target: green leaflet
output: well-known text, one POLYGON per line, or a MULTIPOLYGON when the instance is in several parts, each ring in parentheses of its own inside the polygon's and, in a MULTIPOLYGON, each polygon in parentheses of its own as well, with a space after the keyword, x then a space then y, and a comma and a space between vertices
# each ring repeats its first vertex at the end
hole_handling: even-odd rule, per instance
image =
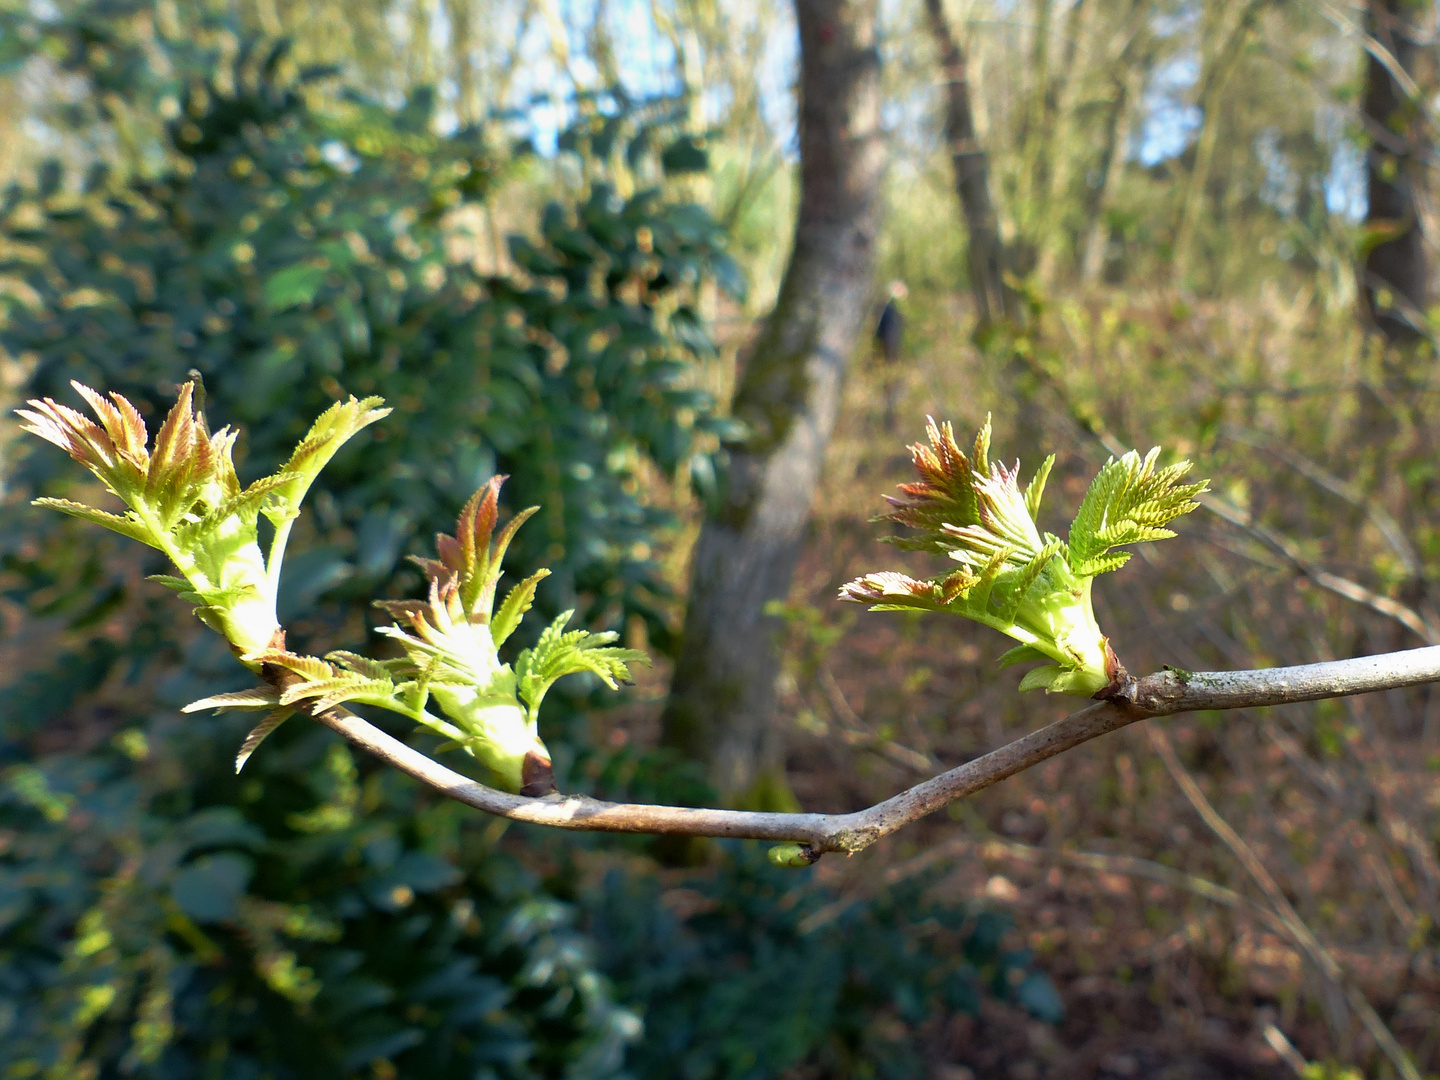
POLYGON ((259 725, 250 731, 242 743, 235 760, 235 770, 237 774, 242 771, 244 766, 263 740, 276 730, 287 719, 294 713, 289 708, 277 708, 266 715, 259 725))
POLYGON ((532 607, 537 586, 550 572, 546 570, 540 570, 511 589, 492 621, 491 628, 492 637, 497 648, 502 645, 519 625, 523 617, 532 607))
POLYGON ((1056 458, 1055 454, 1051 454, 1045 460, 1027 487, 1024 497, 1025 504, 1028 512, 1033 519, 1037 516, 1047 480, 1056 458))
POLYGON ((41 498, 34 501, 34 505, 41 506, 96 524, 127 537, 156 547, 149 530, 131 516, 121 516, 69 500, 57 498, 41 498))
POLYGON ((1002 669, 1015 664, 1048 659, 1046 655, 1029 644, 1021 644, 1008 650, 997 659, 996 666, 1002 669))
POLYGON ((325 659, 369 679, 389 679, 392 673, 390 668, 384 663, 343 650, 337 650, 327 654, 325 659))
POLYGON ((228 496, 194 520, 181 523, 174 531, 178 542, 187 549, 197 547, 234 519, 244 522, 254 522, 272 493, 285 486, 291 479, 284 473, 258 479, 245 489, 228 496))
POLYGON ((1206 482, 1182 486, 1180 481, 1192 467, 1187 460, 1157 471, 1158 447, 1151 450, 1143 460, 1135 450, 1107 462, 1091 484, 1069 531, 1066 559, 1078 575, 1093 576, 1116 569, 1129 559, 1129 552, 1111 553, 1115 547, 1172 537, 1176 534, 1161 526, 1199 506, 1193 497, 1206 489, 1206 482))
POLYGON ((535 647, 521 653, 516 664, 519 697, 525 702, 530 718, 535 717, 546 693, 557 680, 566 675, 587 672, 595 675, 613 690, 618 682, 629 681, 628 663, 649 663, 645 654, 628 648, 609 646, 618 637, 614 632, 592 633, 584 630, 562 631, 573 615, 573 611, 562 612, 542 634, 535 647))
POLYGON ((273 709, 280 704, 280 692, 267 684, 266 686, 215 695, 190 703, 180 710, 185 713, 190 713, 208 709, 219 711, 228 709, 239 710, 263 710, 273 709))
POLYGON ((1056 681, 1065 673, 1058 665, 1048 665, 1033 669, 1023 676, 1018 688, 1021 693, 1036 689, 1045 689, 1050 692, 1056 681))
POLYGON ((1206 489, 1206 483, 1183 484, 1190 462, 1158 468, 1158 447, 1142 458, 1135 451, 1107 462, 1092 482, 1065 540, 1039 530, 1036 519, 1054 456, 1048 457, 1022 493, 1016 468, 988 460, 990 425, 988 417, 968 454, 957 445, 951 426, 928 421, 929 444, 911 447, 918 481, 899 486, 903 498, 890 499, 893 510, 882 519, 905 525, 911 532, 890 541, 903 548, 942 554, 960 564, 961 570, 923 581, 892 571, 864 575, 841 588, 841 599, 871 605, 872 610, 915 609, 945 611, 988 625, 1022 643, 1000 657, 1000 666, 1045 659, 1052 663, 1025 674, 1019 689, 1089 695, 1105 690, 1122 672, 1094 618, 1090 587, 1095 576, 1121 567, 1131 555, 1120 547, 1174 536, 1164 525, 1197 507, 1194 497, 1206 489))
POLYGON ((347 401, 335 403, 317 418, 290 458, 273 479, 280 480, 275 497, 265 505, 265 514, 276 524, 299 513, 300 505, 317 476, 345 443, 362 429, 387 416, 391 410, 383 406, 383 400, 372 396, 359 401, 351 396, 347 401))
POLYGON ((319 712, 348 701, 362 700, 377 703, 391 700, 395 694, 396 686, 388 679, 368 679, 356 674, 347 672, 335 676, 297 684, 287 688, 281 696, 279 704, 288 706, 307 701, 319 712))

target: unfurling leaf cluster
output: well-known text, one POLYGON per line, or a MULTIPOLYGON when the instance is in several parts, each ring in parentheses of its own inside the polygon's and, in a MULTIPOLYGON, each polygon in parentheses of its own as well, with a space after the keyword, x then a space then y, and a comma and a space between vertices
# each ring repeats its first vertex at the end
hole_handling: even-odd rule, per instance
POLYGON ((1131 555, 1119 547, 1175 536, 1164 525, 1199 506, 1194 498, 1206 489, 1206 482, 1184 484, 1189 461, 1158 468, 1159 448, 1142 457, 1133 451, 1106 463, 1091 484, 1065 540, 1039 530, 1036 519, 1054 456, 1048 457, 1022 492, 1018 468, 988 461, 991 427, 988 416, 968 455, 959 447, 950 424, 927 423, 928 444, 910 447, 918 481, 899 486, 903 499, 886 497, 894 509, 881 518, 907 527, 913 532, 889 539, 900 547, 945 555, 960 565, 954 571, 923 581, 893 571, 867 574, 841 588, 841 599, 872 605, 872 610, 918 609, 950 612, 992 627, 1022 643, 1001 657, 1001 666, 1028 661, 1047 661, 1024 677, 1019 687, 1088 696, 1107 691, 1124 673, 1095 619, 1090 592, 1095 576, 1121 567, 1131 555))
POLYGON ((164 551, 181 573, 157 578, 190 601, 203 621, 224 635, 244 663, 263 677, 265 685, 195 701, 184 710, 233 709, 265 713, 239 750, 237 771, 267 736, 297 710, 314 714, 348 703, 384 708, 422 724, 485 764, 508 789, 537 795, 553 789, 550 755, 538 733, 538 710, 551 685, 567 674, 589 672, 613 688, 645 654, 611 645, 617 635, 563 630, 574 612, 563 613, 512 666, 501 661, 498 650, 518 628, 548 570, 541 570, 516 584, 495 608, 502 563, 515 532, 538 508, 523 510, 497 531, 502 477, 495 477, 465 504, 453 535, 437 536, 437 558, 416 558, 429 583, 426 600, 376 601, 398 621, 379 631, 399 643, 403 655, 382 661, 339 650, 322 658, 288 652, 274 609, 286 541, 305 495, 318 474, 347 438, 389 413, 379 398, 337 403, 320 416, 281 470, 241 489, 231 458, 236 434, 227 428, 210 435, 203 413, 195 407, 195 384, 186 383, 151 448, 141 415, 124 397, 75 386, 100 419, 99 424, 48 398, 21 412, 26 429, 62 447, 95 474, 127 507, 122 515, 58 498, 37 503, 91 521, 164 551), (260 551, 257 520, 264 514, 276 531, 265 556, 260 551))
POLYGON ((319 417, 284 468, 241 489, 232 460, 236 433, 225 427, 212 434, 195 399, 196 382, 186 382, 151 445, 145 423, 137 409, 119 393, 106 396, 78 383, 71 384, 99 418, 99 423, 49 398, 28 401, 30 408, 18 410, 25 429, 57 445, 92 472, 126 506, 123 515, 64 499, 43 498, 36 503, 91 522, 165 552, 181 575, 155 578, 190 601, 203 622, 223 634, 243 659, 268 647, 277 629, 275 598, 290 526, 305 495, 321 469, 351 436, 389 413, 379 398, 338 402, 319 417), (263 513, 277 529, 267 555, 260 553, 257 519, 263 513))
POLYGON ((237 766, 292 709, 303 704, 313 712, 348 703, 376 706, 404 715, 446 738, 443 748, 460 748, 487 766, 507 789, 539 794, 549 789, 551 757, 538 732, 538 710, 548 688, 563 675, 590 671, 612 687, 629 677, 628 664, 648 660, 642 652, 608 646, 616 635, 562 630, 574 612, 564 612, 541 636, 535 647, 521 652, 513 669, 498 654, 533 604, 536 587, 549 571, 541 570, 513 586, 496 610, 495 601, 505 553, 518 528, 536 511, 534 507, 518 513, 496 534, 498 496, 505 477, 495 477, 464 506, 454 534, 437 536, 437 558, 414 558, 428 578, 428 599, 376 601, 398 621, 378 632, 398 642, 404 655, 379 661, 347 652, 333 652, 321 659, 273 649, 256 657, 280 675, 270 687, 197 701, 186 709, 247 708, 272 710, 243 746, 237 766), (433 701, 441 715, 429 711, 433 701))

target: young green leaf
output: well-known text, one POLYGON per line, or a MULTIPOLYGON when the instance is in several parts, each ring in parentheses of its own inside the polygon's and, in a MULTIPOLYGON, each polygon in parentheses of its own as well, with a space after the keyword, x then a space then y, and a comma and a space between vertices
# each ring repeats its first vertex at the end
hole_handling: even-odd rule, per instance
POLYGON ((215 695, 190 703, 180 710, 184 713, 191 713, 209 709, 217 711, 228 710, 258 710, 273 709, 281 703, 279 690, 269 685, 249 689, 215 695))
POLYGON ((366 427, 387 416, 392 411, 383 405, 383 398, 371 397, 359 400, 352 397, 343 402, 337 401, 316 419, 307 434, 277 475, 286 479, 264 512, 275 524, 298 515, 300 505, 309 489, 324 467, 350 438, 366 427))
POLYGON ((242 770, 261 742, 277 729, 284 721, 294 714, 292 710, 287 708, 277 708, 272 711, 247 735, 238 752, 235 762, 235 770, 237 774, 242 770))
MULTIPOLYGON (((629 677, 628 663, 644 661, 643 653, 608 646, 615 634, 563 633, 569 612, 543 633, 536 647, 521 653, 514 668, 500 660, 498 649, 515 631, 534 600, 536 587, 549 572, 542 569, 514 586, 496 611, 494 604, 503 558, 518 528, 533 514, 534 508, 516 513, 499 532, 499 493, 505 477, 495 477, 467 502, 457 521, 455 534, 437 536, 437 558, 415 558, 429 580, 429 599, 376 601, 396 618, 398 624, 378 629, 404 648, 405 660, 385 662, 388 673, 406 680, 395 692, 413 716, 433 699, 454 734, 450 742, 483 762, 511 790, 542 791, 533 769, 548 770, 550 757, 538 732, 538 709, 549 687, 566 673, 591 672, 612 686, 629 677)), ((422 722, 440 731, 435 722, 422 717, 422 722)))
POLYGON ((1114 552, 1115 547, 1174 537, 1174 533, 1162 526, 1198 507, 1193 498, 1207 488, 1205 482, 1186 485, 1179 483, 1192 467, 1188 461, 1157 470, 1158 446, 1142 458, 1133 450, 1118 460, 1110 459, 1093 480, 1069 531, 1067 559, 1077 575, 1092 576, 1117 569, 1131 556, 1129 552, 1114 552))
POLYGON ((397 687, 390 679, 369 679, 351 672, 345 672, 333 677, 294 684, 286 688, 280 699, 280 704, 289 706, 308 701, 314 711, 320 712, 346 702, 358 701, 382 706, 395 699, 397 687))
POLYGON ((64 448, 127 504, 124 516, 64 500, 40 500, 46 505, 157 547, 172 558, 181 574, 155 578, 191 603, 200 619, 224 635, 251 669, 280 668, 265 673, 284 689, 267 686, 206 698, 186 708, 270 709, 267 719, 248 736, 236 762, 239 769, 263 739, 298 705, 311 714, 349 702, 378 706, 419 721, 484 762, 510 789, 542 794, 550 785, 550 756, 538 734, 537 711, 550 686, 566 674, 590 672, 612 687, 629 677, 628 663, 645 662, 644 654, 610 646, 615 634, 563 633, 568 612, 519 657, 520 675, 500 659, 498 649, 517 629, 547 571, 539 570, 512 588, 497 612, 493 609, 504 556, 516 532, 537 508, 522 510, 496 533, 502 477, 496 476, 466 503, 453 536, 437 537, 437 559, 415 559, 429 579, 428 599, 376 602, 403 623, 378 631, 400 642, 405 656, 383 662, 339 651, 322 660, 274 647, 283 638, 275 619, 275 597, 286 542, 301 501, 321 469, 351 436, 387 414, 378 398, 338 402, 319 417, 282 470, 241 490, 231 458, 236 434, 225 429, 211 435, 195 403, 195 385, 186 383, 151 446, 140 413, 120 395, 105 396, 75 384, 100 419, 98 424, 47 398, 20 412, 28 430, 64 448), (261 555, 256 529, 262 513, 276 526, 268 557, 261 555), (447 718, 425 712, 432 699, 447 718))
MULTIPOLYGON (((370 679, 390 679, 393 673, 390 667, 386 663, 343 650, 337 650, 326 654, 325 659, 346 669, 370 679)), ((393 661, 396 667, 403 666, 393 661)))
POLYGON ((540 581, 549 576, 550 570, 542 569, 516 585, 510 590, 491 623, 491 634, 497 648, 505 642, 519 625, 523 617, 532 607, 537 587, 540 581))
POLYGON ((64 499, 47 497, 36 499, 34 505, 48 508, 101 526, 122 535, 153 547, 159 546, 149 528, 129 514, 121 516, 64 499))
POLYGON ((71 384, 98 417, 99 424, 50 399, 33 400, 20 413, 25 429, 57 445, 97 476, 127 507, 123 515, 65 500, 41 499, 37 503, 92 522, 165 552, 181 574, 159 580, 193 604, 201 620, 224 635, 243 657, 266 650, 276 634, 275 599, 286 539, 301 499, 318 472, 347 438, 387 413, 375 398, 337 403, 322 414, 281 473, 260 479, 241 491, 232 458, 236 434, 224 428, 212 435, 196 403, 197 383, 186 382, 148 449, 148 433, 138 410, 120 394, 103 395, 78 383, 71 384), (277 524, 267 559, 258 544, 258 517, 263 512, 277 524))
POLYGON ((961 571, 923 581, 895 572, 871 573, 848 583, 840 592, 844 600, 872 605, 872 610, 914 609, 946 611, 988 625, 1022 643, 1001 657, 1001 666, 1033 660, 1051 661, 1023 677, 1019 689, 1088 695, 1104 692, 1124 674, 1095 620, 1091 599, 1092 578, 1122 565, 1130 555, 1117 547, 1174 536, 1163 525, 1196 507, 1194 498, 1206 484, 1182 484, 1189 462, 1157 469, 1158 448, 1144 458, 1133 452, 1107 463, 1092 484, 1065 541, 1038 528, 1036 517, 1054 457, 1048 458, 1022 493, 1018 483, 1019 468, 988 461, 990 429, 988 417, 968 457, 956 442, 950 425, 928 421, 929 444, 910 447, 919 482, 901 485, 902 499, 888 499, 894 508, 885 518, 914 530, 892 541, 903 548, 940 553, 961 564, 961 571))
POLYGON ((595 675, 614 690, 619 682, 629 682, 628 663, 648 663, 648 657, 639 651, 610 645, 618 636, 612 632, 594 633, 583 630, 564 632, 563 628, 574 614, 573 610, 563 613, 545 630, 534 648, 522 652, 515 665, 520 699, 525 702, 529 714, 533 719, 550 687, 562 676, 587 672, 595 675))

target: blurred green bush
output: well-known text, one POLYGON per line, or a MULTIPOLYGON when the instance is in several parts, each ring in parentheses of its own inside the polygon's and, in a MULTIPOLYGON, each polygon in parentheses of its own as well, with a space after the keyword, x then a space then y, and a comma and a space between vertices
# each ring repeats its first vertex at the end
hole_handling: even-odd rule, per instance
MULTIPOLYGON (((445 526, 463 499, 497 470, 513 474, 507 496, 546 508, 511 557, 518 570, 546 561, 557 572, 540 603, 551 610, 577 603, 587 623, 621 627, 636 617, 664 644, 668 599, 649 548, 671 519, 644 501, 640 472, 705 468, 700 438, 718 426, 709 398, 686 385, 689 362, 711 346, 692 302, 702 278, 736 280, 708 216, 647 189, 623 199, 599 179, 572 205, 549 205, 534 237, 509 241, 514 274, 486 277, 458 252, 450 215, 482 198, 505 160, 472 131, 436 137, 424 98, 396 111, 320 90, 321 73, 292 71, 282 47, 226 46, 224 34, 163 42, 172 78, 158 82, 132 55, 157 40, 127 39, 121 19, 47 26, 45 39, 74 71, 102 85, 121 67, 167 121, 164 170, 114 180, 98 167, 77 191, 51 166, 33 190, 10 189, 0 210, 1 276, 11 282, 0 342, 23 375, 22 395, 69 397, 70 378, 126 393, 153 416, 191 367, 205 375, 213 421, 241 424, 251 469, 270 468, 318 411, 344 392, 380 393, 398 408, 382 429, 326 470, 304 551, 290 564, 282 617, 303 642, 364 644, 368 596, 413 591, 418 581, 397 562, 413 536, 445 526)), ((23 670, 0 706, 0 1075, 337 1076, 393 1060, 410 1076, 610 1075, 639 1022, 612 1002, 568 907, 495 849, 483 822, 381 771, 361 772, 348 750, 317 730, 285 734, 239 778, 228 764, 240 733, 230 720, 177 721, 180 699, 245 681, 219 642, 193 632, 136 572, 161 570, 148 555, 20 507, 30 494, 61 492, 78 480, 58 455, 39 449, 10 463, 2 552, 6 598, 26 612, 10 654, 23 670)))
POLYGON ((624 1000, 643 1004, 646 1036, 631 1048, 627 1061, 639 1076, 670 1080, 760 1080, 806 1064, 818 1075, 906 1080, 931 1075, 924 1052, 938 1018, 957 1013, 976 1016, 985 995, 1014 1004, 1042 1020, 1059 1023, 1063 1012, 1058 992, 1026 948, 1013 946, 1011 917, 982 905, 936 900, 934 873, 919 874, 864 898, 841 898, 806 875, 771 866, 759 850, 728 843, 720 870, 672 882, 668 898, 654 875, 642 876, 612 871, 587 906, 601 964, 624 1000))

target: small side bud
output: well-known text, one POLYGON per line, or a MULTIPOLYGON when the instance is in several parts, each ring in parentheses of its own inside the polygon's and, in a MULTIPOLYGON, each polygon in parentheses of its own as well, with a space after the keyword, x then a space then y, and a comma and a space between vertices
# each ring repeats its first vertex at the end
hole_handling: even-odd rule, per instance
POLYGON ((792 868, 804 868, 814 864, 820 857, 820 853, 807 844, 787 843, 771 847, 767 853, 768 860, 777 867, 792 868))
POLYGON ((551 759, 534 750, 530 750, 524 756, 521 766, 522 785, 519 794, 528 797, 537 798, 552 794, 557 791, 551 759))

